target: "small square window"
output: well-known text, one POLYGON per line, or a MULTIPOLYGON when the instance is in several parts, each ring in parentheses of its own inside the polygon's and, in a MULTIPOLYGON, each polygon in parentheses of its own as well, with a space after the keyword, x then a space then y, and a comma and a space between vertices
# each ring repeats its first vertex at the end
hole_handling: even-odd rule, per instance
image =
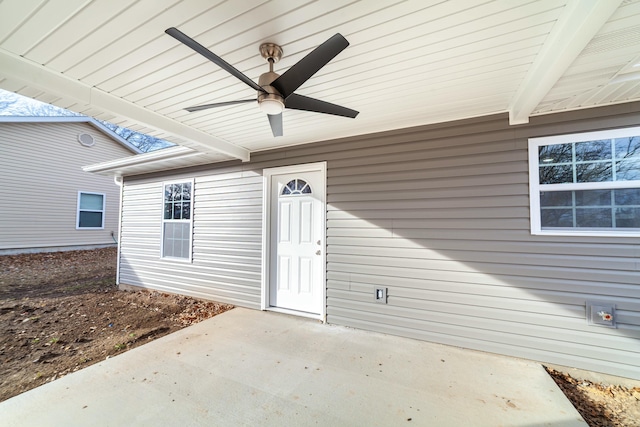
POLYGON ((78 195, 77 207, 76 226, 77 229, 104 229, 105 204, 105 195, 100 193, 79 192, 78 195))

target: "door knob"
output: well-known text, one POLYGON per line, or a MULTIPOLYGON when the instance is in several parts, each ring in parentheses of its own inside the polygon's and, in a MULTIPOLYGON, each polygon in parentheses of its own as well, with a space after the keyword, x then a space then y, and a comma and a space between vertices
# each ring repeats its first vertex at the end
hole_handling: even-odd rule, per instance
POLYGON ((321 245, 321 240, 318 240, 317 243, 317 245, 321 245))

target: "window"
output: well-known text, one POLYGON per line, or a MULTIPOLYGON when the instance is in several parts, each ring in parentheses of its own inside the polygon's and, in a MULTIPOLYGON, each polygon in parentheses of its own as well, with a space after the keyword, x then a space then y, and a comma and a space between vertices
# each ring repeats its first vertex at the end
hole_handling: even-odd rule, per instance
POLYGON ((163 214, 162 243, 162 257, 175 258, 187 260, 191 260, 192 210, 192 192, 193 182, 168 183, 164 185, 163 196, 164 203, 163 214))
POLYGON ((104 229, 105 195, 100 193, 78 192, 76 229, 104 229))
POLYGON ((312 193, 311 188, 305 180, 299 179, 294 179, 287 183, 283 188, 280 195, 293 195, 310 194, 312 193))
POLYGON ((626 129, 529 139, 531 230, 533 234, 629 236, 640 236, 640 127, 626 129))

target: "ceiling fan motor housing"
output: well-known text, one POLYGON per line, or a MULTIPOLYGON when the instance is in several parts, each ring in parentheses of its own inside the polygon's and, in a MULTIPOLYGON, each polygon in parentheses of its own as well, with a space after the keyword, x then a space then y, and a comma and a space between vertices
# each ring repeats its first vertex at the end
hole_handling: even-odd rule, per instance
POLYGON ((262 74, 259 78, 258 84, 265 92, 258 91, 257 96, 258 102, 263 110, 268 114, 280 114, 284 109, 284 97, 270 84, 280 75, 272 71, 270 71, 262 74))

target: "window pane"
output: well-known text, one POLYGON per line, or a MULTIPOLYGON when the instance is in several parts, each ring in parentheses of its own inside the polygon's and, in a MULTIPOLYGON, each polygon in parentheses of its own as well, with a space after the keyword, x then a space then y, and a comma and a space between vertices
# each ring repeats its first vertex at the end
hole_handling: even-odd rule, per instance
POLYGON ((80 198, 80 210, 94 210, 103 211, 103 196, 98 194, 93 194, 81 193, 80 198))
POLYGON ((310 194, 312 193, 311 189, 306 181, 301 179, 295 179, 288 182, 283 188, 280 195, 291 195, 310 194))
POLYGON ((577 180, 575 181, 579 183, 594 182, 599 182, 612 181, 613 179, 611 162, 599 162, 595 163, 576 164, 576 174, 577 180))
POLYGON ((191 183, 184 183, 183 185, 182 183, 181 200, 185 200, 187 201, 191 199, 191 183))
POLYGON ((640 228, 640 188, 630 188, 632 189, 600 190, 582 190, 571 192, 564 191, 560 192, 540 192, 541 210, 541 227, 546 228, 570 227, 575 228, 640 228), (575 210, 575 220, 573 217, 575 210), (615 213, 615 218, 611 217, 615 213))
POLYGON ((579 142, 575 143, 576 162, 585 161, 612 159, 611 144, 611 140, 597 140, 593 141, 579 142))
POLYGON ((163 233, 163 256, 168 257, 173 256, 172 236, 173 232, 173 223, 165 223, 163 233))
POLYGON ((172 187, 172 201, 180 201, 182 198, 182 184, 173 184, 172 187))
POLYGON ((172 209, 173 205, 172 203, 165 203, 164 212, 164 219, 171 219, 173 215, 172 209))
POLYGON ((189 233, 190 227, 189 223, 180 223, 170 222, 164 224, 163 249, 163 257, 189 258, 189 250, 191 242, 191 237, 189 233))
POLYGON ((165 185, 165 194, 164 198, 165 202, 169 202, 173 200, 172 193, 173 195, 172 188, 172 184, 167 184, 169 185, 165 185))
POLYGON ((568 143, 569 144, 559 144, 543 146, 539 147, 539 164, 542 165, 546 163, 552 163, 556 164, 561 163, 572 163, 572 144, 568 143))
POLYGON ((552 165, 550 166, 540 166, 539 171, 539 184, 573 183, 573 170, 571 165, 552 165))
POLYGON ((172 241, 172 252, 174 257, 178 257, 182 258, 183 256, 181 248, 182 248, 182 243, 181 239, 176 239, 172 241))
POLYGON ((616 181, 640 180, 640 158, 630 158, 625 160, 616 162, 616 181))
POLYGON ((614 190, 614 196, 616 206, 627 205, 636 205, 640 206, 640 189, 635 188, 633 189, 620 189, 614 190))
POLYGON ((190 202, 183 202, 182 205, 182 218, 185 219, 190 219, 190 202))
POLYGON ((182 240, 181 255, 182 258, 188 259, 189 257, 189 250, 190 240, 187 238, 182 240))
POLYGON ((621 138, 615 139, 614 144, 615 142, 616 158, 618 159, 632 157, 636 156, 640 156, 640 136, 635 136, 633 137, 621 138))
POLYGON ((616 220, 616 227, 621 228, 640 228, 640 208, 636 207, 632 208, 618 208, 615 210, 616 220))
POLYGON ((543 228, 548 227, 573 227, 573 209, 543 209, 541 212, 541 225, 543 228))
POLYGON ((95 227, 99 228, 102 227, 102 212, 93 212, 81 211, 79 214, 79 228, 91 227, 95 227))
POLYGON ((185 183, 183 184, 169 184, 165 186, 165 202, 180 201, 184 198, 189 201, 190 197, 189 191, 190 193, 191 183, 185 183))
POLYGON ((600 208, 592 209, 581 209, 576 209, 576 227, 589 228, 599 227, 612 228, 612 210, 609 208, 604 209, 600 208))
POLYGON ((576 206, 611 206, 611 190, 584 190, 582 191, 576 191, 575 194, 576 206))
POLYGON ((173 219, 182 219, 181 216, 181 211, 182 213, 181 207, 181 203, 175 203, 173 207, 173 219))
POLYGON ((540 203, 542 207, 573 206, 572 194, 574 194, 570 191, 561 191, 559 192, 541 192, 540 197, 540 203))

